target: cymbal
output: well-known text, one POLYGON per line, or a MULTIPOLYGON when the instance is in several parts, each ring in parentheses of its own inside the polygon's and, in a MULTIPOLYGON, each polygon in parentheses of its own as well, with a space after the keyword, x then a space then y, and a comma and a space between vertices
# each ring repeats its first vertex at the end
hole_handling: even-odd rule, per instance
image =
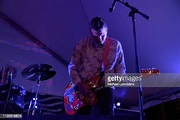
POLYGON ((22 73, 21 73, 23 77, 27 78, 29 80, 34 81, 38 81, 47 80, 53 77, 56 73, 55 71, 49 71, 50 68, 52 68, 52 66, 45 64, 34 64, 32 65, 31 65, 27 67, 24 69, 23 69, 22 73))

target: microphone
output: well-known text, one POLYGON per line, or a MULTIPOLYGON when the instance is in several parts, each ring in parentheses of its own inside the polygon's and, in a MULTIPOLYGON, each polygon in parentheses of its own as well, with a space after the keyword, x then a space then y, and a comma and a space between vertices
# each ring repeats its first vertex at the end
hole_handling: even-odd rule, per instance
POLYGON ((112 5, 109 9, 109 12, 112 12, 115 8, 116 3, 120 1, 118 0, 114 0, 113 4, 112 5))

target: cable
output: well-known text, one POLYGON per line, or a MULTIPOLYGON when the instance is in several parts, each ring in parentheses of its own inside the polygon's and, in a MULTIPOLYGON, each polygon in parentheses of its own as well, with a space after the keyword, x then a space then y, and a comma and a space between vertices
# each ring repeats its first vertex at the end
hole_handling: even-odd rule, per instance
POLYGON ((90 25, 89 20, 86 13, 83 5, 82 0, 80 0, 81 5, 86 18, 88 25, 89 23, 90 25))

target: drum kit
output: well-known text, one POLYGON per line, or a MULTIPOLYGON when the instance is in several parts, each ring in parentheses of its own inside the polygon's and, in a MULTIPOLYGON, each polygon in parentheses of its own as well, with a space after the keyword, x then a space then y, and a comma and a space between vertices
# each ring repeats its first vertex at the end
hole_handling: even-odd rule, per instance
MULTIPOLYGON (((18 85, 14 83, 12 83, 12 80, 14 76, 14 72, 11 71, 13 70, 5 69, 6 70, 5 72, 2 68, 1 73, 8 73, 6 75, 4 74, 3 74, 0 76, 2 79, 4 75, 6 76, 8 83, 2 84, 2 82, 1 81, 0 88, 0 106, 3 106, 1 107, 0 108, 0 113, 19 113, 23 113, 24 105, 24 97, 26 94, 26 90, 20 85, 18 85)), ((55 71, 50 71, 51 66, 47 64, 34 64, 27 67, 22 70, 21 75, 28 80, 36 82, 35 88, 35 92, 30 101, 27 114, 29 115, 33 115, 37 114, 37 110, 38 112, 40 108, 41 107, 37 105, 38 95, 40 84, 41 81, 47 80, 53 77, 56 73, 55 71)))

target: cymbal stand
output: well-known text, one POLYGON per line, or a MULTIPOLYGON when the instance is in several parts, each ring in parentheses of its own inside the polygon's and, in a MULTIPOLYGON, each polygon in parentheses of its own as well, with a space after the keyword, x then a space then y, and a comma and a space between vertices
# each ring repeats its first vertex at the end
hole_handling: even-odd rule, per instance
POLYGON ((35 98, 34 96, 30 102, 28 110, 28 115, 31 115, 29 114, 34 115, 35 115, 36 110, 39 109, 37 105, 38 95, 39 88, 40 86, 40 81, 41 83, 40 78, 42 76, 38 75, 37 83, 35 89, 36 89, 35 94, 35 98), (32 111, 32 112, 31 113, 31 111, 32 111))

